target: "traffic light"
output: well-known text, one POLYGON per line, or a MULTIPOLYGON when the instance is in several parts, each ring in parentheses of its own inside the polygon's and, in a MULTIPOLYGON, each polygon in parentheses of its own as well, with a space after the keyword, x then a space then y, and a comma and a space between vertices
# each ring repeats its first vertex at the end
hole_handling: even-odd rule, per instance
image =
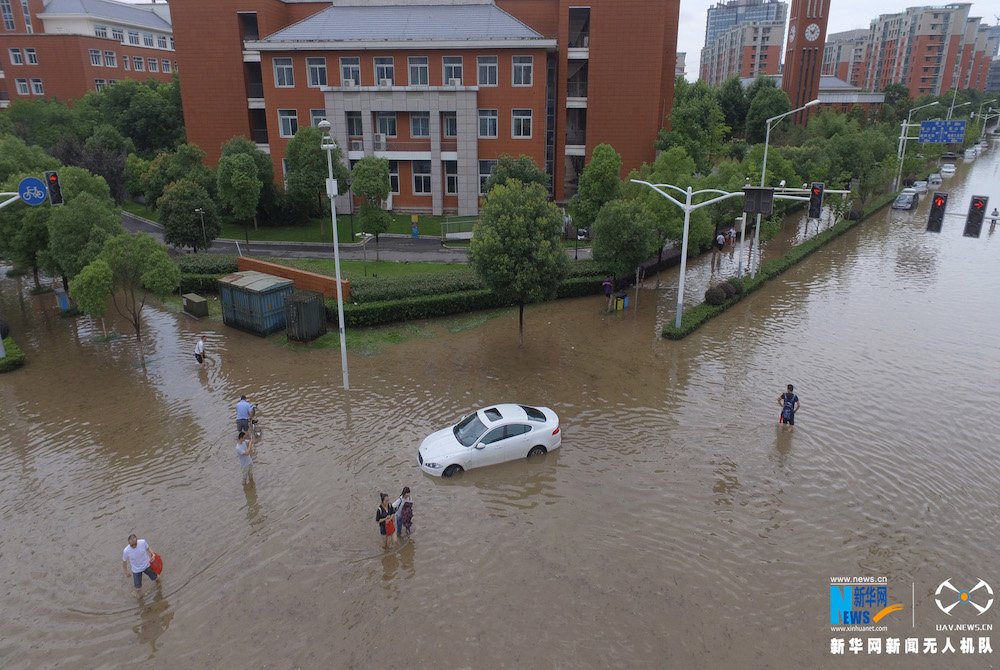
POLYGON ((932 198, 931 206, 927 226, 927 232, 941 232, 946 207, 948 199, 948 193, 935 192, 932 198))
POLYGON ((61 192, 61 188, 57 171, 46 171, 44 174, 50 201, 51 204, 55 206, 64 204, 63 196, 61 192))
POLYGON ((824 183, 814 182, 811 186, 809 202, 809 218, 820 218, 822 210, 822 205, 824 190, 824 183))
POLYGON ((965 227, 963 235, 969 237, 980 238, 981 229, 987 206, 988 200, 988 196, 973 196, 970 203, 965 227))

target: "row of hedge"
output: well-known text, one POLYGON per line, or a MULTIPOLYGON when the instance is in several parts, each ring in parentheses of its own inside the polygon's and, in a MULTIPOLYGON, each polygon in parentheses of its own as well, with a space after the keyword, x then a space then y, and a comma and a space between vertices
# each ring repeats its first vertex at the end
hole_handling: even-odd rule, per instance
POLYGON ((815 251, 859 224, 869 216, 887 206, 894 198, 896 194, 887 194, 875 200, 871 206, 865 210, 864 216, 854 220, 843 219, 833 226, 792 248, 780 257, 763 263, 756 275, 729 283, 736 291, 730 296, 728 291, 726 299, 720 304, 711 304, 704 302, 682 313, 681 327, 676 329, 672 323, 665 325, 662 331, 663 338, 674 340, 681 340, 709 320, 722 313, 739 302, 747 295, 760 287, 767 281, 779 275, 815 251))
MULTIPOLYGON (((412 296, 371 302, 344 304, 345 327, 368 327, 404 321, 437 317, 488 309, 512 306, 510 302, 501 299, 489 289, 480 288, 471 290, 412 296)), ((598 276, 568 278, 559 287, 556 298, 566 298, 592 295, 601 291, 603 279, 598 276)), ((327 319, 335 324, 338 319, 336 300, 327 300, 326 305, 327 319)))
POLYGON ((23 366, 26 360, 26 356, 10 336, 3 339, 3 345, 5 350, 6 356, 0 360, 0 374, 14 370, 23 366))

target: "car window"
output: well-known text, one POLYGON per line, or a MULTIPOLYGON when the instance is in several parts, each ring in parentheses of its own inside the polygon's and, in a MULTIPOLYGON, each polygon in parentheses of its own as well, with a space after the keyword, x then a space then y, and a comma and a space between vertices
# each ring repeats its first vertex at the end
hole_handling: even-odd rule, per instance
POLYGON ((480 436, 485 432, 486 428, 479 419, 477 414, 474 413, 469 415, 462 420, 453 428, 453 432, 457 440, 464 446, 469 447, 476 443, 480 436))
POLYGON ((529 420, 533 421, 537 421, 544 422, 546 418, 543 412, 536 408, 528 406, 521 405, 520 407, 525 411, 529 420))
POLYGON ((518 424, 512 424, 505 427, 505 438, 508 438, 517 436, 531 432, 532 428, 530 425, 518 424))
POLYGON ((496 408, 490 408, 483 410, 484 415, 492 422, 500 420, 503 418, 501 412, 496 408))
POLYGON ((504 439, 504 435, 505 427, 501 426, 491 430, 482 438, 481 442, 484 444, 491 444, 504 439))

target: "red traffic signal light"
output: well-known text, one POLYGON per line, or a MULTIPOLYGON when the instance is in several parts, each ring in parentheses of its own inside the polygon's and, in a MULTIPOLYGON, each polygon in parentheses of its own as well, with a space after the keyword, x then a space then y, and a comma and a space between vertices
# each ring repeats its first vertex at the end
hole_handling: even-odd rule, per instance
POLYGON ((941 232, 945 210, 948 199, 948 193, 935 192, 932 198, 927 227, 927 231, 932 232, 941 232))
POLYGON ((50 201, 53 206, 62 205, 64 201, 57 171, 46 171, 44 174, 50 201))
POLYGON ((967 216, 965 228, 963 235, 965 236, 979 238, 983 221, 987 206, 988 200, 988 196, 972 196, 967 216))
POLYGON ((822 204, 825 185, 819 182, 814 182, 811 187, 809 202, 809 218, 820 218, 822 211, 822 204))

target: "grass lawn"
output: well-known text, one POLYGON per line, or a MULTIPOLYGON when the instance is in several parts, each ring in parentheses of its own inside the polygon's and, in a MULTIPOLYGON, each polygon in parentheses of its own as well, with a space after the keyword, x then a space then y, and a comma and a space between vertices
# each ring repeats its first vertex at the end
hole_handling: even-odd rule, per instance
MULTIPOLYGON (((341 260, 341 270, 346 279, 358 278, 366 276, 373 277, 390 277, 438 274, 468 269, 465 264, 455 264, 383 261, 379 262, 370 261, 366 263, 362 261, 341 260)), ((334 261, 330 259, 269 259, 277 263, 335 277, 334 261)))
POLYGON ((157 212, 148 208, 143 204, 131 201, 127 201, 122 204, 122 209, 138 216, 157 222, 159 222, 159 217, 157 212))

